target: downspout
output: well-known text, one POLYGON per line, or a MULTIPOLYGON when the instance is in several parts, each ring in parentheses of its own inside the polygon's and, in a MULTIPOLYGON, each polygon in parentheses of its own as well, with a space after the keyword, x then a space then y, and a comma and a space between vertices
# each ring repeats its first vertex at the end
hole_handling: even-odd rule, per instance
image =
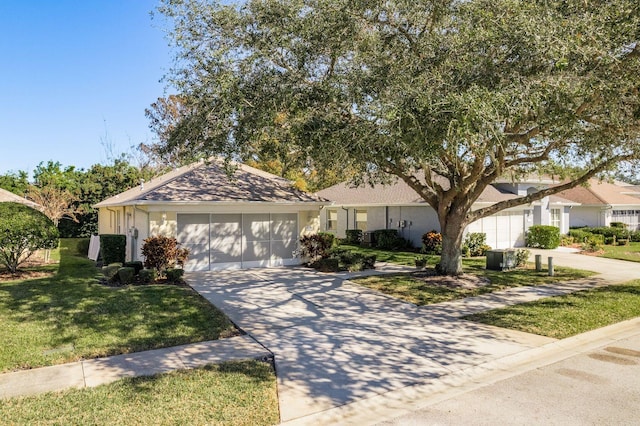
POLYGON ((389 207, 387 206, 385 206, 385 229, 389 229, 389 207))
POLYGON ((346 234, 346 230, 350 229, 349 226, 349 209, 342 206, 341 205, 341 209, 346 211, 346 225, 345 236, 346 234))

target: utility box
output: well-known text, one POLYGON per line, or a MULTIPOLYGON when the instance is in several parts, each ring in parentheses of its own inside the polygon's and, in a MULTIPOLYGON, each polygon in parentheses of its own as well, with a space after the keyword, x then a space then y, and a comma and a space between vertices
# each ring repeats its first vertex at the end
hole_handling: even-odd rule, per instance
POLYGON ((370 231, 365 231, 364 233, 363 231, 363 236, 361 245, 367 247, 373 247, 375 243, 374 233, 370 231))
POLYGON ((498 249, 494 250, 490 250, 486 252, 486 269, 503 271, 501 270, 507 270, 515 268, 517 264, 516 259, 516 251, 512 249, 498 249))

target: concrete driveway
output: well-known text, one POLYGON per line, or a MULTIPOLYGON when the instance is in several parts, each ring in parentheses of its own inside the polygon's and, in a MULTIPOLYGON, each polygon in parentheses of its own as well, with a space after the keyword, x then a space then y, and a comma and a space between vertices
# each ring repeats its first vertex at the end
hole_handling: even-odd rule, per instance
MULTIPOLYGON (((427 383, 445 375, 545 344, 553 339, 466 322, 438 311, 425 310, 352 284, 345 280, 349 274, 324 274, 303 268, 276 268, 221 272, 190 273, 185 277, 193 288, 228 315, 241 328, 274 354, 282 422, 414 385, 427 383)), ((393 272, 404 268, 380 265, 375 273, 393 272)))

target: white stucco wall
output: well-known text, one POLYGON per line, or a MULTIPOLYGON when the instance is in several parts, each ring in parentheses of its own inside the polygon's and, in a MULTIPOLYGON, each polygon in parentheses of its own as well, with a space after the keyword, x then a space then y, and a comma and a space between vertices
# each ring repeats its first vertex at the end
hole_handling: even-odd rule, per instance
POLYGON ((581 227, 588 226, 592 227, 605 226, 606 217, 606 213, 601 207, 589 206, 574 206, 570 211, 570 227, 581 227))

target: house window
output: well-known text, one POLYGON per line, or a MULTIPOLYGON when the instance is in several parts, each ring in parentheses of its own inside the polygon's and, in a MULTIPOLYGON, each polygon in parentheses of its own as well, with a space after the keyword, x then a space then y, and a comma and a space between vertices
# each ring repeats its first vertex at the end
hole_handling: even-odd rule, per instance
POLYGON ((327 209, 327 215, 326 230, 329 231, 337 231, 338 223, 338 215, 337 210, 333 210, 329 209, 328 211, 327 209))
POLYGON ((365 210, 355 210, 355 229, 360 229, 358 230, 366 231, 367 229, 367 211, 365 210))
POLYGON ((559 228, 561 227, 561 209, 551 209, 550 212, 550 225, 559 228))

